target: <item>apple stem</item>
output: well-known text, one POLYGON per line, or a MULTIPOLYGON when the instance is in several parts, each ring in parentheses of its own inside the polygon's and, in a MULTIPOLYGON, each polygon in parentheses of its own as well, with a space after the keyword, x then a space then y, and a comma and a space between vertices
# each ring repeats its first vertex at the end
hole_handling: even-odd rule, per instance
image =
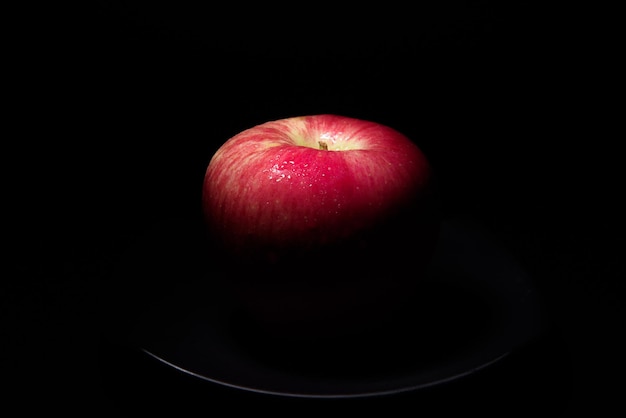
POLYGON ((326 142, 322 141, 318 141, 319 149, 322 150, 328 150, 328 146, 326 142))

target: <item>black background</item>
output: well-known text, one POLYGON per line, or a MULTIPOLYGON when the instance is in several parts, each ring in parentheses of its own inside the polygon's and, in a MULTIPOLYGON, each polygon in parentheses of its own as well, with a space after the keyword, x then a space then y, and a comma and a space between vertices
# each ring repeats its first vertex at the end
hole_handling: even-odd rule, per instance
MULTIPOLYGON (((178 408, 206 389, 196 382, 118 354, 104 344, 110 289, 120 289, 114 274, 125 254, 153 225, 166 219, 197 220, 201 184, 210 156, 224 140, 243 129, 267 120, 312 113, 337 113, 383 122, 407 134, 428 154, 436 171, 444 214, 473 219, 486 227, 518 258, 538 284, 546 303, 550 325, 549 344, 534 349, 510 370, 497 370, 479 396, 461 396, 464 390, 434 393, 428 406, 466 403, 468 410, 482 411, 492 403, 512 411, 546 405, 554 413, 585 409, 598 410, 615 404, 622 389, 624 312, 623 222, 618 199, 624 190, 618 177, 620 159, 607 125, 615 114, 598 93, 612 92, 610 59, 603 54, 592 16, 583 8, 575 10, 528 2, 449 1, 400 6, 313 4, 295 7, 236 3, 217 7, 190 2, 138 1, 93 1, 89 5, 32 7, 17 14, 8 40, 10 107, 6 118, 17 127, 5 140, 5 152, 7 271, 1 286, 2 367, 11 389, 2 399, 17 400, 23 408, 42 406, 58 412, 122 416, 134 392, 141 411, 168 396, 149 397, 156 387, 171 395, 169 406, 178 408), (112 373, 114 364, 140 367, 112 373), (496 402, 508 389, 507 405, 496 402), (497 396, 485 396, 498 387, 497 396)), ((366 405, 383 410, 417 414, 424 402, 408 396, 366 405)), ((289 399, 282 404, 254 398, 266 408, 301 408, 289 399)), ((207 402, 207 409, 218 398, 237 406, 236 395, 227 391, 207 402)))

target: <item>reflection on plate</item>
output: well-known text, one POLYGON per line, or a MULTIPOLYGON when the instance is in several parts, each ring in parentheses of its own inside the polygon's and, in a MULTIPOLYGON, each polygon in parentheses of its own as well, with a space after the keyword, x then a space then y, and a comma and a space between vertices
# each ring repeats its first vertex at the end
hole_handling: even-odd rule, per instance
POLYGON ((392 325, 342 339, 311 341, 270 339, 255 327, 209 276, 226 273, 209 270, 211 264, 202 248, 202 240, 185 225, 163 227, 143 248, 125 274, 135 277, 139 275, 143 284, 140 300, 135 301, 137 318, 131 333, 132 342, 149 355, 174 368, 210 382, 249 391, 295 397, 342 398, 389 394, 429 387, 465 376, 497 362, 538 334, 540 314, 538 299, 531 280, 515 260, 480 228, 462 222, 449 220, 444 223, 429 278, 425 281, 411 308, 392 325))

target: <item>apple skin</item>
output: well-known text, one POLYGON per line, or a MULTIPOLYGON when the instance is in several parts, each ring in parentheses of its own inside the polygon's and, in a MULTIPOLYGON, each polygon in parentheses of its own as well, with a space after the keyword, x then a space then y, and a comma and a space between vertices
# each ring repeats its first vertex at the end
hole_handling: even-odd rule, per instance
POLYGON ((270 121, 240 132, 225 142, 212 157, 207 168, 202 189, 202 208, 209 235, 214 244, 213 255, 221 264, 229 287, 254 319, 275 332, 304 336, 334 335, 361 329, 389 317, 408 302, 415 286, 427 271, 438 236, 439 223, 431 164, 418 146, 403 134, 389 127, 375 122, 331 114, 318 114, 270 121))

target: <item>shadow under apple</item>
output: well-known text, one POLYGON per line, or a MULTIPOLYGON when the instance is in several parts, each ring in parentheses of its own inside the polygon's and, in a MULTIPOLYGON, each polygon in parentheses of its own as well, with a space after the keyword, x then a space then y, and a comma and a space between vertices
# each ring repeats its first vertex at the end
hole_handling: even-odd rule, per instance
MULTIPOLYGON (((266 328, 260 325, 243 310, 235 311, 230 319, 228 326, 234 341, 243 353, 272 368, 277 368, 291 373, 333 378, 370 378, 379 376, 411 374, 418 370, 434 368, 475 348, 485 336, 498 322, 498 314, 483 296, 469 289, 458 288, 432 278, 421 283, 412 296, 413 303, 405 305, 390 317, 361 328, 347 329, 342 334, 310 337, 294 332, 268 333, 266 328)), ((303 323, 292 323, 291 327, 301 327, 303 323)))

